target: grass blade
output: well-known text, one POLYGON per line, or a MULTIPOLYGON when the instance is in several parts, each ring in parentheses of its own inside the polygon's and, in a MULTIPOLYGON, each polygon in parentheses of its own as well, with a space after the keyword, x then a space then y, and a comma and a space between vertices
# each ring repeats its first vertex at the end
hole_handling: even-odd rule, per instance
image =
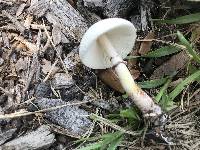
POLYGON ((117 138, 113 141, 112 142, 111 144, 110 142, 110 146, 106 149, 109 150, 115 150, 117 147, 121 142, 123 138, 123 136, 121 136, 117 138))
POLYGON ((160 23, 176 24, 186 24, 200 21, 200 13, 196 13, 192 14, 179 17, 174 19, 168 20, 154 19, 151 20, 156 21, 160 23))
POLYGON ((128 60, 131 59, 136 59, 142 57, 140 56, 136 56, 130 55, 132 56, 128 56, 124 59, 128 60))
POLYGON ((188 52, 193 58, 196 62, 200 63, 200 57, 195 50, 194 50, 189 42, 190 41, 186 41, 188 40, 183 36, 183 34, 178 31, 177 34, 179 39, 181 43, 181 44, 185 46, 188 52))
POLYGON ((123 133, 118 131, 116 132, 115 132, 111 134, 110 135, 110 136, 104 139, 102 143, 102 145, 100 149, 101 150, 106 150, 104 149, 108 148, 109 144, 111 149, 114 148, 111 146, 116 146, 116 147, 119 145, 112 145, 112 141, 113 142, 121 137, 122 137, 123 133))
POLYGON ((90 113, 90 118, 94 120, 98 121, 115 129, 123 133, 129 134, 135 136, 141 135, 141 134, 140 130, 139 132, 129 131, 113 123, 111 123, 113 122, 109 120, 104 118, 92 113, 91 115, 90 113))
POLYGON ((120 110, 120 116, 123 118, 127 118, 135 120, 140 120, 140 118, 137 113, 136 109, 132 108, 130 108, 128 109, 120 110))
POLYGON ((177 107, 173 101, 173 100, 170 99, 166 91, 165 90, 159 103, 159 104, 162 108, 164 111, 170 111, 172 109, 177 107))
POLYGON ((148 53, 144 56, 142 57, 151 57, 149 58, 153 57, 154 58, 166 56, 177 52, 181 51, 181 49, 174 46, 164 46, 166 47, 162 47, 156 50, 152 51, 148 53))
POLYGON ((91 144, 90 144, 85 147, 78 149, 79 150, 96 150, 100 148, 101 148, 102 144, 102 141, 98 142, 95 143, 91 144))
POLYGON ((174 100, 176 97, 177 96, 180 94, 185 87, 186 86, 191 83, 195 81, 196 79, 200 77, 200 71, 197 71, 191 75, 181 82, 169 95, 169 98, 172 100, 174 100))
POLYGON ((169 85, 172 80, 173 79, 169 78, 162 88, 161 88, 159 92, 155 98, 156 102, 159 102, 162 97, 164 93, 167 89, 169 85))
POLYGON ((150 80, 148 81, 138 82, 138 85, 142 88, 151 89, 149 88, 154 88, 158 87, 162 85, 166 82, 168 78, 162 78, 160 79, 150 80))

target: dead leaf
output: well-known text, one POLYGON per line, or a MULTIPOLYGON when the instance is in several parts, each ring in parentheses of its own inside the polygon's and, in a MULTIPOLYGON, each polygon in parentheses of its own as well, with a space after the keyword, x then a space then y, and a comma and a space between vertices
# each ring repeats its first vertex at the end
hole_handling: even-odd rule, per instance
MULTIPOLYGON (((45 59, 43 59, 42 62, 42 72, 45 74, 49 74, 47 73, 51 70, 52 66, 51 62, 45 59)), ((52 71, 52 75, 53 74, 58 70, 59 70, 59 68, 55 66, 52 71)))
POLYGON ((24 57, 26 58, 19 58, 19 59, 15 65, 16 70, 18 73, 23 70, 26 70, 28 67, 28 57, 24 57))
MULTIPOLYGON (((128 68, 130 69, 135 67, 137 63, 137 59, 129 59, 127 62, 128 68)), ((135 48, 130 54, 130 56, 138 56, 137 48, 138 50, 140 45, 138 44, 140 43, 137 43, 135 44, 135 48)))
MULTIPOLYGON (((138 52, 139 54, 143 55, 147 54, 150 50, 152 45, 152 41, 143 41, 140 46, 140 48, 138 52)), ((150 39, 154 39, 155 37, 155 35, 153 31, 150 31, 144 39, 145 40, 150 39)))
POLYGON ((5 32, 3 32, 1 33, 4 45, 4 47, 10 48, 10 44, 8 36, 5 32))
POLYGON ((133 78, 136 79, 140 76, 140 71, 136 69, 130 69, 132 70, 129 69, 130 72, 133 78))
POLYGON ((29 42, 22 37, 20 36, 16 37, 15 36, 15 40, 16 40, 24 44, 27 48, 29 50, 28 53, 32 54, 38 51, 40 49, 35 45, 37 44, 34 44, 30 42, 29 42))
POLYGON ((166 75, 170 75, 175 71, 177 71, 183 69, 189 60, 190 58, 186 52, 184 51, 181 52, 173 56, 167 61, 163 64, 157 68, 156 69, 151 76, 151 79, 160 79, 162 76, 166 75))
POLYGON ((98 75, 101 80, 106 84, 111 87, 115 90, 121 93, 124 93, 124 90, 120 83, 120 82, 116 74, 115 75, 115 71, 112 69, 108 69, 104 70, 99 70, 98 75))

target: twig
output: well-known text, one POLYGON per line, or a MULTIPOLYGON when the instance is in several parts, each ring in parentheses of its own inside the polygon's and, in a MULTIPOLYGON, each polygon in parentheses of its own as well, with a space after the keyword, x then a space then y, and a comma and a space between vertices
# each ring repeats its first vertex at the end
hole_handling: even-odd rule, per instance
POLYGON ((50 70, 47 75, 43 81, 44 82, 46 82, 49 78, 52 73, 53 70, 58 62, 58 59, 56 59, 56 60, 53 65, 52 65, 50 70))
POLYGON ((148 119, 145 123, 144 131, 142 136, 141 145, 142 149, 144 146, 144 141, 147 130, 149 126, 149 122, 148 119))
POLYGON ((46 28, 44 23, 43 22, 44 30, 45 32, 52 45, 55 50, 57 54, 57 56, 59 59, 63 67, 65 72, 68 74, 68 71, 60 55, 60 54, 57 49, 55 45, 52 40, 52 39, 49 34, 46 28))
POLYGON ((48 31, 49 29, 50 31, 50 26, 47 26, 43 27, 45 26, 38 24, 30 24, 30 27, 35 30, 41 30, 39 29, 44 30, 45 30, 45 27, 46 27, 48 31))
POLYGON ((91 100, 85 101, 84 102, 82 101, 74 103, 69 103, 62 105, 53 107, 40 110, 32 112, 26 112, 28 111, 24 112, 17 112, 8 114, 0 115, 0 119, 10 119, 20 117, 32 115, 34 115, 38 113, 43 113, 47 112, 52 111, 63 108, 63 107, 72 106, 84 104, 90 102, 91 102, 95 99, 91 100))
POLYGON ((49 38, 48 38, 46 43, 42 49, 40 51, 41 54, 44 54, 47 49, 49 48, 51 43, 49 38))
POLYGON ((25 98, 25 94, 28 89, 33 77, 37 67, 38 67, 38 66, 37 62, 38 64, 37 53, 34 53, 33 60, 32 65, 31 63, 31 68, 27 81, 25 86, 23 90, 23 98, 25 98))
POLYGON ((157 39, 137 39, 138 42, 150 42, 154 41, 159 42, 166 44, 168 44, 172 46, 174 46, 181 49, 186 50, 186 47, 182 45, 180 45, 176 43, 172 43, 168 41, 165 41, 157 39))
POLYGON ((188 99, 189 102, 194 96, 200 92, 200 89, 197 89, 188 99))
POLYGON ((30 103, 36 99, 37 98, 33 97, 29 99, 17 105, 23 106, 22 105, 30 103))

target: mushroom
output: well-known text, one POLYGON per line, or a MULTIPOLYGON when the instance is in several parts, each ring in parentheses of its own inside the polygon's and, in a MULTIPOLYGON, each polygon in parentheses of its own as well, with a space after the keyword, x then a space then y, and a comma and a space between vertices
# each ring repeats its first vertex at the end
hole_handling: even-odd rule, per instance
POLYGON ((108 18, 110 19, 105 19, 98 22, 91 26, 84 35, 81 41, 80 46, 79 52, 80 58, 83 64, 93 69, 104 69, 114 67, 114 68, 122 86, 126 92, 137 106, 142 112, 145 117, 156 117, 162 113, 161 108, 156 104, 154 102, 151 97, 150 97, 139 87, 137 85, 131 75, 127 67, 126 66, 126 62, 122 60, 131 52, 135 42, 136 38, 136 30, 133 24, 125 19, 117 18, 108 18))

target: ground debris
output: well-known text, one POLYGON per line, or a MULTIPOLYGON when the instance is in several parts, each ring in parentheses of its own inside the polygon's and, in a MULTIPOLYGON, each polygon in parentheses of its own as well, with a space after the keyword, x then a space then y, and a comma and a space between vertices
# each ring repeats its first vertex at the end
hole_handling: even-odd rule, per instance
MULTIPOLYGON (((87 118, 89 114, 89 113, 82 109, 81 109, 77 106, 66 106, 66 107, 56 110, 48 112, 45 115, 46 118, 56 124, 59 125, 67 130, 69 135, 75 136, 76 137, 80 137, 84 135, 89 129, 89 128, 92 124, 92 122, 87 118)), ((66 104, 66 102, 65 102, 60 99, 54 99, 40 98, 42 99, 37 99, 35 102, 37 106, 41 109, 44 109, 57 106, 66 104)))
POLYGON ((128 13, 132 10, 134 9, 132 8, 136 8, 138 4, 137 1, 133 0, 107 0, 106 3, 105 8, 106 6, 104 14, 109 17, 122 17, 122 18, 128 15, 128 13))
POLYGON ((18 21, 17 18, 16 18, 7 12, 8 11, 3 10, 2 12, 5 16, 9 18, 18 30, 19 31, 21 32, 19 33, 25 34, 25 31, 26 29, 21 22, 18 21))
POLYGON ((55 135, 52 133, 51 132, 49 127, 45 125, 42 125, 34 131, 30 132, 25 135, 19 137, 6 143, 0 147, 3 150, 18 149, 22 150, 33 149, 33 150, 38 149, 45 149, 51 146, 55 141, 55 135))
POLYGON ((59 0, 50 2, 49 0, 41 0, 29 7, 29 12, 39 17, 45 15, 45 16, 49 22, 56 26, 58 26, 62 32, 69 40, 74 42, 76 41, 80 41, 81 38, 87 29, 88 28, 87 25, 86 20, 80 15, 78 11, 77 11, 66 1, 59 0))
POLYGON ((52 87, 55 89, 69 88, 75 84, 75 82, 69 74, 63 73, 56 73, 51 81, 52 87))
MULTIPOLYGON (((111 112, 113 112, 119 108, 119 104, 117 100, 113 97, 114 98, 107 99, 109 100, 101 99, 97 99, 91 102, 91 104, 96 106, 105 110, 107 110, 111 112)), ((83 101, 88 101, 94 98, 91 98, 93 97, 88 96, 84 96, 83 101)))
MULTIPOLYGON (((150 50, 152 45, 152 41, 143 41, 140 46, 140 48, 138 52, 139 54, 143 55, 147 54, 150 50)), ((144 40, 153 39, 155 38, 155 35, 153 31, 150 31, 146 36, 144 39, 144 40)))
POLYGON ((134 9, 132 8, 136 8, 138 5, 137 1, 131 0, 97 0, 83 0, 84 6, 87 7, 93 11, 101 10, 105 16, 110 17, 108 18, 119 17, 123 18, 125 17, 134 9))

